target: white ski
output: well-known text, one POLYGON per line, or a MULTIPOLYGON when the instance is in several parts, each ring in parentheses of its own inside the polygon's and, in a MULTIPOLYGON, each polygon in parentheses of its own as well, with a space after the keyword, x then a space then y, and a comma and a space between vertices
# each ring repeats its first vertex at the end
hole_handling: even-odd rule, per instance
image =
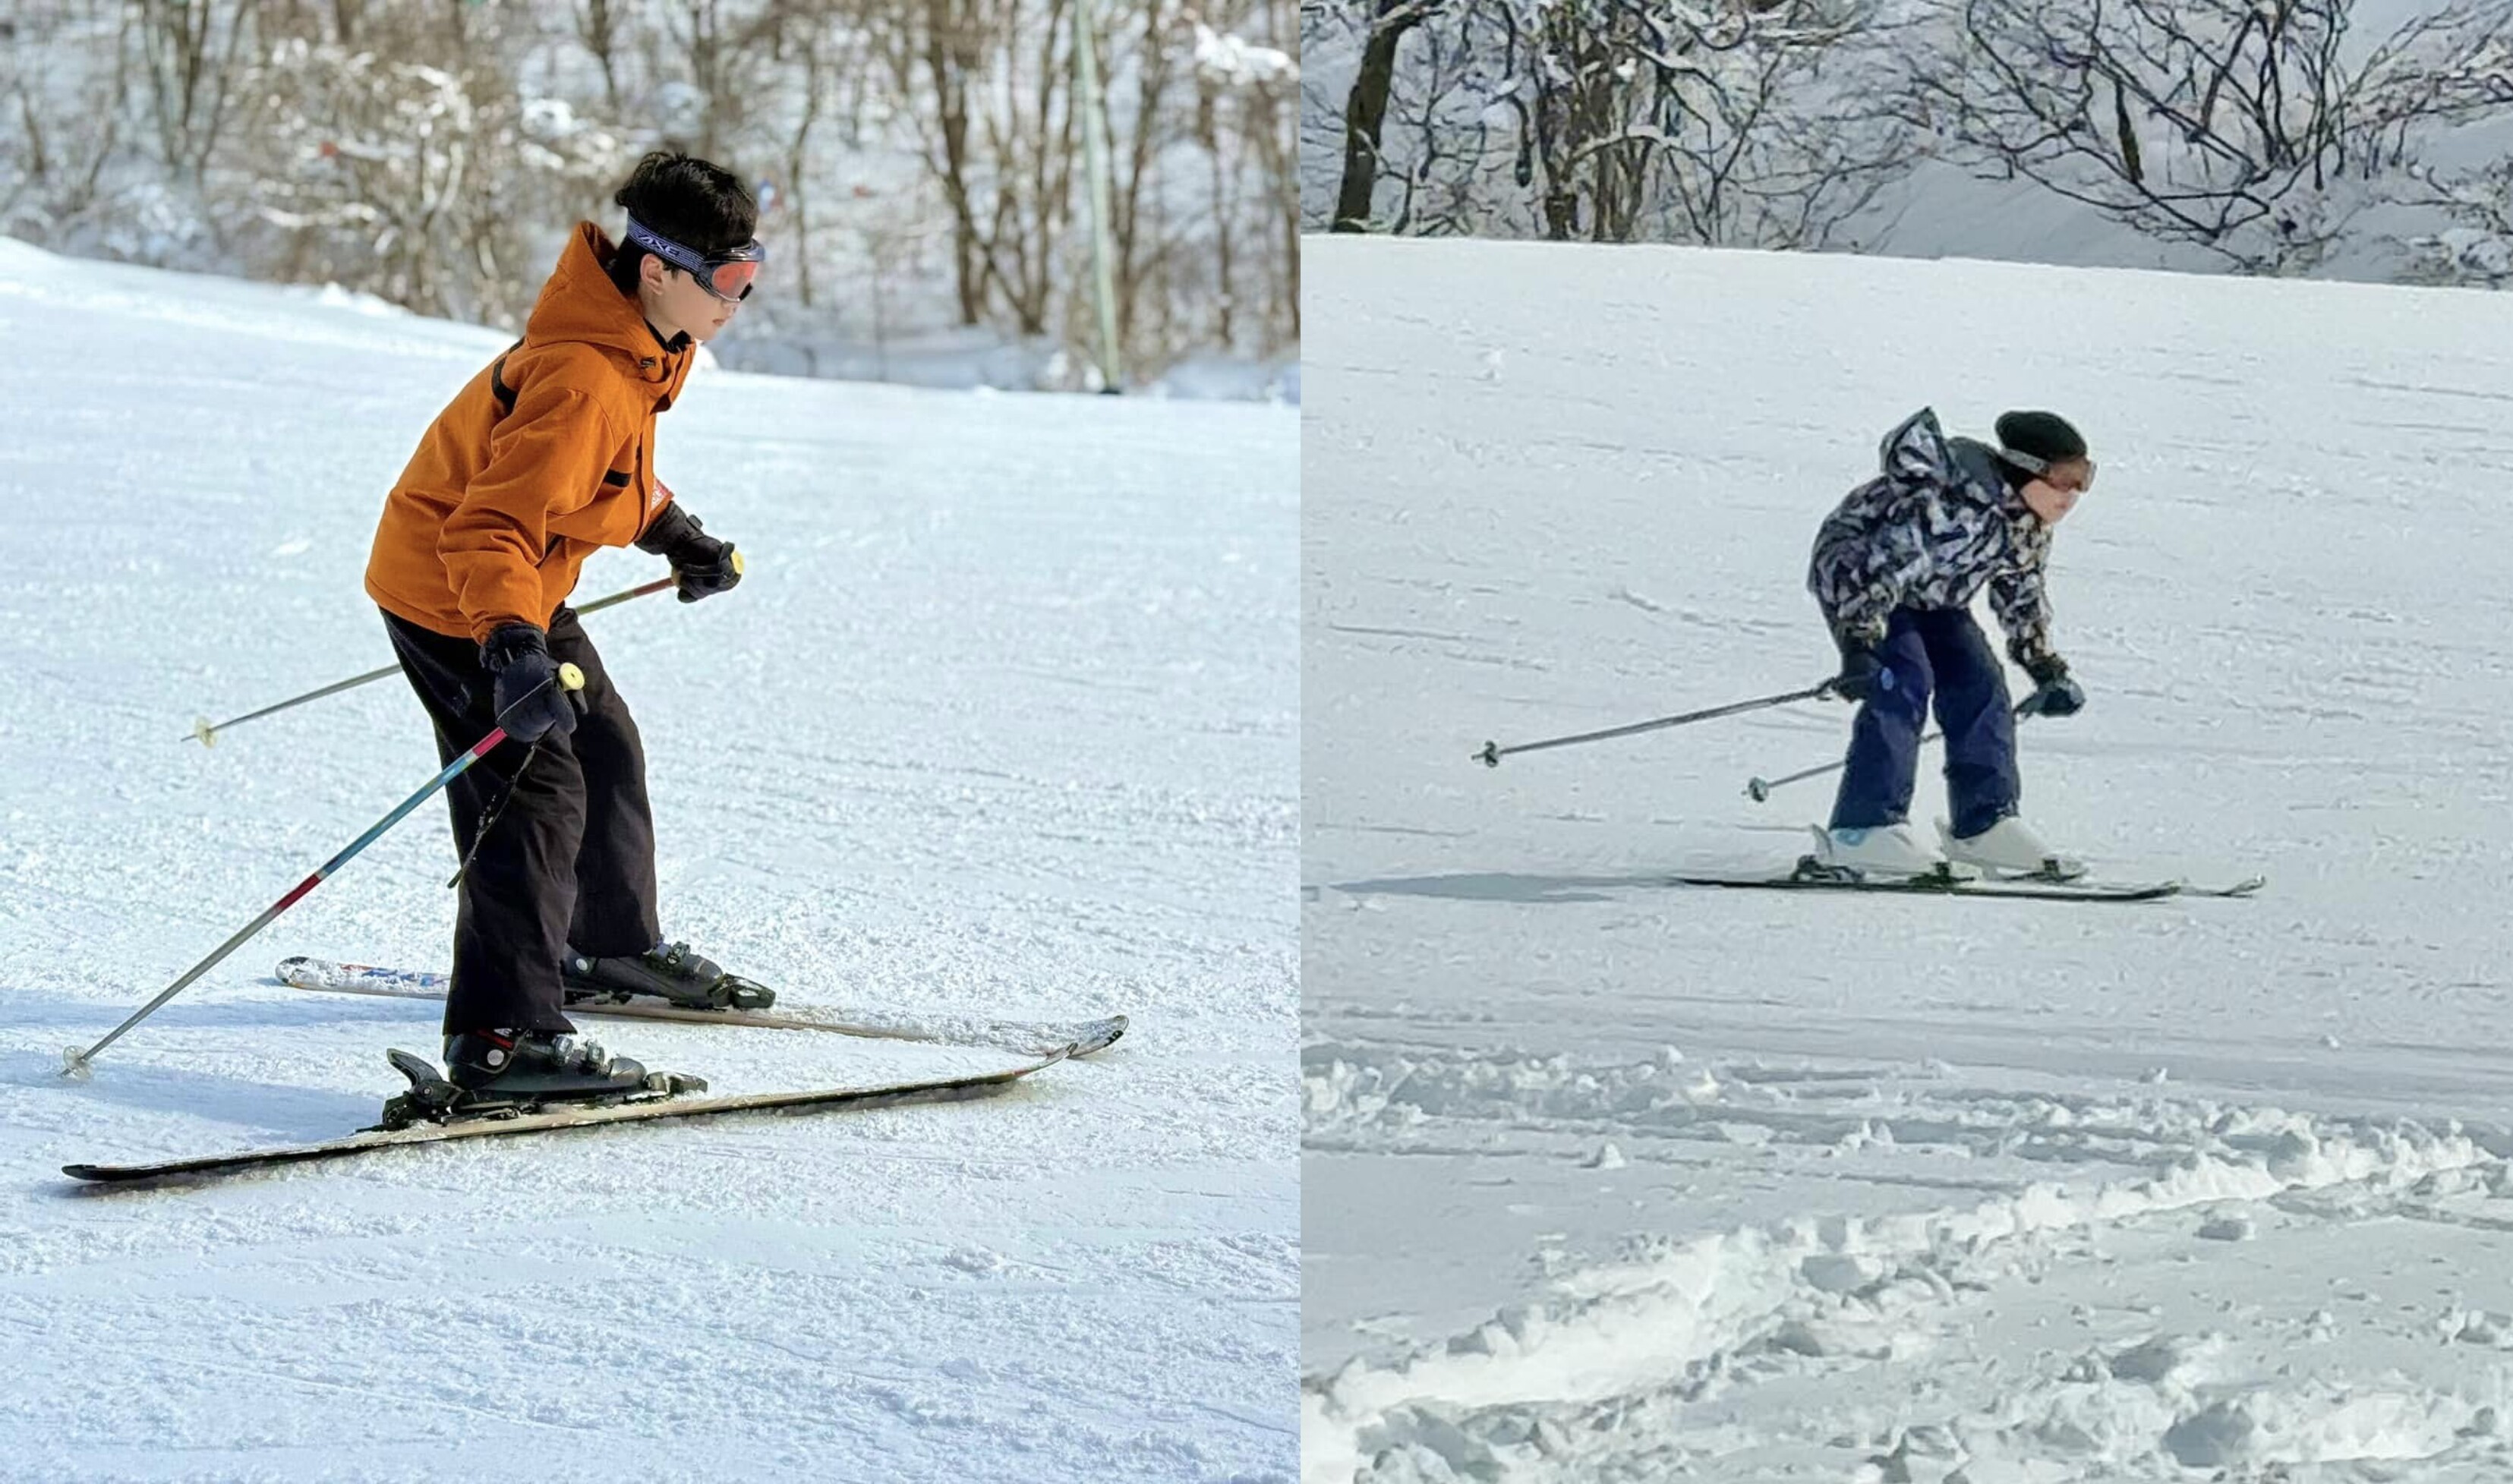
MULTIPOLYGON (((587 999, 568 1004, 570 1015, 828 1032, 863 1037, 1001 1048, 1036 1054, 1068 1047, 1071 1055, 1085 1056, 1106 1049, 1126 1032, 1130 1021, 1123 1015, 1067 1023, 965 1020, 927 1020, 864 1011, 834 1013, 697 1010, 647 1002, 587 999)), ((386 968, 297 956, 283 960, 275 972, 280 983, 305 990, 442 1001, 450 985, 446 976, 430 972, 386 968)))

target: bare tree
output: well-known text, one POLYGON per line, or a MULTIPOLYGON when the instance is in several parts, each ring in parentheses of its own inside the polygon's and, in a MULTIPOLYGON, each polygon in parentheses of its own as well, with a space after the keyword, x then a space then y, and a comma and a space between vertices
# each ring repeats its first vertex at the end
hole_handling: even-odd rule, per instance
MULTIPOLYGON (((1019 344, 1002 363, 1054 364, 1054 341, 1091 339, 1078 122, 1071 91, 1073 0, 577 0, 539 7, 507 0, 21 0, 0 6, 0 227, 56 247, 266 276, 334 281, 429 312, 511 324, 530 308, 555 240, 581 217, 605 215, 609 193, 636 152, 662 144, 693 149, 762 184, 778 291, 754 304, 730 341, 850 335, 869 323, 887 361, 903 339, 957 327, 1019 344)), ((1297 339, 1296 67, 1270 41, 1292 22, 1290 0, 1100 0, 1117 178, 1120 314, 1129 363, 1152 375, 1201 345, 1277 348, 1297 339), (1204 48, 1268 74, 1206 76, 1204 48)))
POLYGON ((1403 25, 1412 49, 1389 84, 1389 119, 1402 121, 1401 139, 1348 125, 1337 226, 1382 221, 1391 230, 1430 234, 1480 230, 1615 242, 1652 240, 1772 247, 1818 247, 1913 156, 1913 130, 1871 100, 1878 56, 1894 38, 1877 27, 1873 0, 1724 0, 1682 6, 1655 0, 1447 0, 1372 33, 1356 94, 1376 86, 1367 53, 1403 25), (1372 202, 1382 182, 1396 182, 1391 211, 1356 217, 1367 184, 1372 202))
POLYGON ((579 42, 601 71, 606 106, 615 117, 621 111, 620 58, 622 17, 617 0, 574 0, 572 13, 579 42))
POLYGON ((896 90, 910 97, 924 92, 933 106, 912 121, 923 144, 926 167, 939 185, 952 219, 954 285, 961 324, 977 325, 984 316, 988 281, 995 276, 987 256, 972 153, 970 92, 985 61, 982 0, 902 0, 885 19, 884 36, 896 90))
POLYGON ((1493 60, 1465 21, 1471 13, 1461 8, 1416 28, 1416 57, 1390 98, 1389 109, 1402 128, 1401 146, 1384 153, 1385 172, 1398 181, 1394 202, 1383 222, 1390 233, 1434 236, 1471 234, 1488 220, 1483 203, 1491 140, 1488 111, 1483 106, 1496 81, 1493 60))
POLYGON ((254 145, 272 164, 253 178, 249 198, 259 220, 280 233, 297 273, 362 289, 424 312, 515 326, 528 310, 540 264, 526 262, 522 223, 547 215, 549 198, 581 198, 617 179, 628 154, 624 140, 582 121, 563 101, 522 99, 496 60, 507 33, 478 37, 430 27, 395 35, 407 15, 369 22, 370 49, 291 37, 274 48, 254 145))
MULTIPOLYGON (((1079 118, 1070 103, 1072 0, 1044 0, 1034 38, 1028 90, 995 91, 979 115, 995 167, 991 262, 1019 335, 1037 335, 1047 331, 1057 280, 1057 250, 1064 226, 1072 221, 1074 174, 1079 153, 1079 118)), ((1018 0, 1008 0, 1003 51, 1017 55, 1023 30, 1018 0)))
POLYGON ((1342 173, 1331 231, 1358 232, 1370 229, 1376 188, 1382 173, 1381 147, 1385 116, 1396 74, 1398 50, 1407 34, 1440 9, 1445 0, 1367 0, 1369 17, 1360 66, 1341 111, 1344 141, 1342 173))
POLYGON ((1512 45, 1533 52, 1526 82, 1508 100, 1521 121, 1515 180, 1539 194, 1546 235, 1564 238, 1581 230, 1597 241, 1656 240, 1786 248, 1820 246, 1836 224, 1855 214, 1911 154, 1906 129, 1871 106, 1856 68, 1876 48, 1874 8, 1863 0, 1777 0, 1696 8, 1655 6, 1636 0, 1593 0, 1591 4, 1539 8, 1532 20, 1508 12, 1512 45))
POLYGON ((239 88, 249 85, 249 74, 237 64, 255 25, 252 0, 139 0, 139 39, 160 157, 172 169, 197 188, 228 120, 239 88))
POLYGON ((2405 276, 2412 282, 2446 285, 2475 285, 2500 289, 2513 284, 2513 159, 2498 159, 2467 176, 2447 180, 2428 167, 2411 167, 2417 188, 2403 195, 2412 204, 2434 209, 2447 222, 2437 231, 2409 238, 2403 244, 2411 256, 2405 276))
MULTIPOLYGON (((1296 81, 1276 98, 1273 116, 1251 121, 1251 140, 1271 183, 1270 197, 1276 203, 1277 250, 1270 255, 1279 284, 1275 319, 1287 329, 1289 341, 1296 345, 1300 336, 1300 242, 1301 209, 1297 128, 1304 109, 1302 91, 1296 81)), ((1296 31, 1284 13, 1293 0, 1267 0, 1271 35, 1292 36, 1296 31)))
MULTIPOLYGON (((1297 98, 1297 63, 1285 53, 1222 36, 1200 21, 1196 24, 1197 145, 1205 151, 1215 215, 1215 291, 1210 298, 1218 315, 1215 339, 1224 346, 1237 344, 1246 322, 1238 313, 1243 270, 1239 249, 1244 205, 1240 183, 1249 150, 1282 152, 1281 112, 1297 98)), ((1260 207, 1253 222, 1262 241, 1269 237, 1270 214, 1260 207)))
POLYGON ((75 241, 90 229, 100 209, 105 170, 125 147, 123 99, 131 85, 131 60, 139 48, 128 39, 139 19, 121 6, 104 15, 64 5, 46 12, 11 18, 6 36, 0 36, 0 114, 16 126, 0 129, 0 230, 22 232, 39 240, 75 241), (106 53, 106 63, 82 77, 60 66, 58 59, 85 41, 106 53))
POLYGON ((2097 208, 2154 237, 2203 246, 2248 270, 2287 270, 2315 261, 2373 194, 2339 186, 2400 171, 2417 128, 2501 103, 2502 81, 2477 64, 2502 48, 2508 13, 2493 0, 2455 0, 2406 24, 2369 52, 2353 43, 2354 0, 2107 0, 2086 7, 2051 7, 2029 0, 1950 0, 1956 43, 1913 69, 1913 100, 1923 117, 1975 160, 2097 208))
MULTIPOLYGON (((1153 316, 1167 315, 1166 244, 1161 235, 1158 183, 1174 130, 1168 123, 1173 75, 1177 71, 1177 27, 1184 11, 1175 0, 1145 0, 1130 47, 1118 25, 1111 25, 1102 36, 1111 59, 1128 54, 1133 58, 1131 140, 1122 179, 1116 181, 1112 216, 1121 342, 1132 343, 1147 304, 1153 316)), ((1209 116, 1200 100, 1197 123, 1200 138, 1209 116)))
POLYGON ((797 50, 804 83, 803 103, 788 140, 785 154, 786 194, 792 202, 800 302, 807 308, 814 302, 811 225, 809 216, 810 182, 813 177, 810 137, 824 107, 826 79, 821 27, 806 24, 797 50))

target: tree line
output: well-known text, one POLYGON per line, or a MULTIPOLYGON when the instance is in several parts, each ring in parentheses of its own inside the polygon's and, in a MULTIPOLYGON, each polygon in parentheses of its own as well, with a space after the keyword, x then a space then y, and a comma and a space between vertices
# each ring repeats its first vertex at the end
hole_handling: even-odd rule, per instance
MULTIPOLYGON (((1097 351, 1074 0, 23 0, 0 13, 0 230, 57 250, 362 290, 421 312, 513 328, 528 310, 558 234, 576 220, 616 216, 607 198, 644 148, 684 147, 759 182, 772 274, 744 331, 872 338, 966 328, 1097 351)), ((1280 356, 1297 342, 1297 68, 1286 52, 1293 20, 1283 0, 1092 0, 1111 151, 1110 235, 1117 318, 1128 368, 1138 379, 1197 352, 1280 356)))
POLYGON ((2513 123, 2513 2, 2440 0, 2387 31, 2364 24, 2355 0, 2104 0, 2061 6, 2034 0, 1306 0, 1301 28, 1312 66, 1302 148, 1310 163, 1306 220, 1311 229, 1797 248, 1827 246, 1893 181, 1932 158, 2036 184, 2155 239, 2197 247, 2242 272, 2305 273, 2376 221, 2418 223, 2401 237, 2405 277, 2497 284, 2513 276, 2513 170, 2505 149, 2455 149, 2449 141, 2513 123))

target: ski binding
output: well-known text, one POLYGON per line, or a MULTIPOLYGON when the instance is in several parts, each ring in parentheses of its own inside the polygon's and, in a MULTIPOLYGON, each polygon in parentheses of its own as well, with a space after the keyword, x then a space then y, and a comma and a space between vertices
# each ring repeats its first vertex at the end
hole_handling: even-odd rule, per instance
POLYGON ((472 1097, 442 1074, 433 1062, 395 1048, 386 1053, 391 1065, 410 1081, 410 1088, 386 1101, 380 1121, 363 1132, 396 1132, 423 1123, 441 1125, 485 1118, 510 1118, 561 1108, 614 1106, 628 1103, 649 1102, 707 1090, 704 1079, 687 1074, 649 1072, 638 1086, 585 1098, 521 1100, 472 1097))

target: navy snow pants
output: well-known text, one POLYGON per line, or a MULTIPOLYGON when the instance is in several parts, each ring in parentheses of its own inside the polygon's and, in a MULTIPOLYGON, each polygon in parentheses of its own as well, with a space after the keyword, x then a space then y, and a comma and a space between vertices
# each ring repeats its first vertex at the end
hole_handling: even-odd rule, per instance
POLYGON ((1876 691, 1859 709, 1830 823, 1833 828, 1871 827, 1905 822, 1912 797, 1921 737, 1932 700, 1945 740, 1945 769, 1952 830, 1959 836, 1975 835, 2015 811, 2020 794, 2011 702, 1999 658, 1968 610, 1902 610, 1893 613, 1879 657, 1894 675, 1895 689, 1876 691))

